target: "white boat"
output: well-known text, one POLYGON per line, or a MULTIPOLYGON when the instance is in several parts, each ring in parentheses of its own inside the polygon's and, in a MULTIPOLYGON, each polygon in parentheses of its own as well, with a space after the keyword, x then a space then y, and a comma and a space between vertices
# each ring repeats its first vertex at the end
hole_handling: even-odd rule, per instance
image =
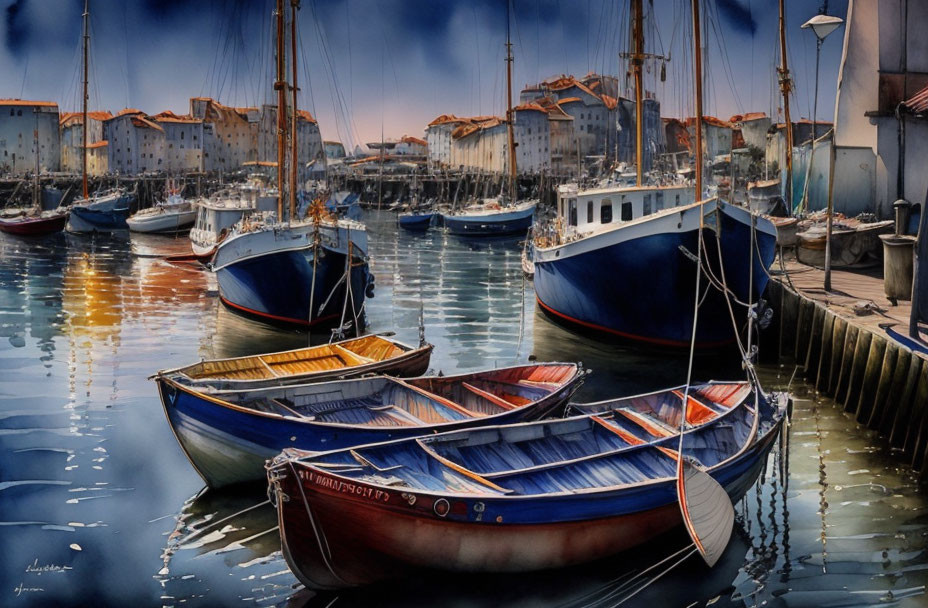
POLYGON ((211 256, 218 245, 236 223, 244 217, 253 213, 258 209, 257 192, 252 197, 248 191, 224 191, 208 199, 204 198, 196 201, 196 217, 194 226, 191 230, 189 236, 194 254, 201 257, 211 256))
POLYGON ((184 231, 193 224, 197 216, 197 208, 193 202, 184 200, 179 194, 171 194, 166 201, 161 202, 150 208, 138 212, 127 219, 127 223, 131 231, 143 233, 175 233, 184 231))
POLYGON ((519 202, 515 204, 506 204, 497 199, 485 199, 481 203, 469 206, 459 211, 442 214, 443 223, 448 231, 453 234, 475 236, 492 236, 518 234, 524 234, 532 224, 537 201, 533 200, 519 202))

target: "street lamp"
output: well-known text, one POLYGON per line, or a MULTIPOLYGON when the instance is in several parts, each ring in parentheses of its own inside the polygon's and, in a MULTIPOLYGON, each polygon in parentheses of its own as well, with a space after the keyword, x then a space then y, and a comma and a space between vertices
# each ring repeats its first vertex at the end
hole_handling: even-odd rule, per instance
MULTIPOLYGON (((819 77, 820 49, 825 38, 843 23, 842 18, 821 14, 815 16, 802 25, 802 29, 811 29, 817 38, 816 53, 815 87, 813 107, 812 126, 812 147, 810 155, 810 163, 805 186, 806 192, 808 192, 808 180, 811 175, 812 163, 814 156, 815 141, 817 137, 817 106, 819 77)), ((835 150, 834 125, 832 126, 831 161, 829 171, 826 230, 824 288, 826 292, 831 291, 831 241, 833 218, 833 191, 834 165, 836 157, 835 150)), ((788 124, 786 128, 792 128, 788 124)))
POLYGON ((820 49, 825 38, 842 24, 843 20, 837 17, 820 14, 812 18, 802 25, 802 29, 811 29, 817 38, 816 55, 815 88, 813 114, 813 143, 816 137, 817 105, 819 77, 820 49))

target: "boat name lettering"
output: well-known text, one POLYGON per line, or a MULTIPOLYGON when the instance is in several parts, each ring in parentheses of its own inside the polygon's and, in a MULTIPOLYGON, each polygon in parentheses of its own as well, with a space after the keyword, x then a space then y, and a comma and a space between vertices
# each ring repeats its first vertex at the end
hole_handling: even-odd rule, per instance
POLYGON ((390 497, 389 493, 381 490, 357 484, 342 481, 323 476, 310 471, 300 471, 300 477, 307 482, 342 493, 359 496, 380 502, 388 502, 390 497))

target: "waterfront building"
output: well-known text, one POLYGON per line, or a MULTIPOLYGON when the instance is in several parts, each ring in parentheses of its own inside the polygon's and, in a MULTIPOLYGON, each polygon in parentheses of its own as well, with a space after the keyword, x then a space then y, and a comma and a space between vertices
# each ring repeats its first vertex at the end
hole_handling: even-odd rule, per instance
POLYGON ((190 99, 190 116, 203 121, 202 168, 205 172, 232 171, 240 169, 247 162, 254 162, 258 160, 258 123, 261 118, 261 112, 256 108, 233 108, 208 97, 196 97, 190 99))
POLYGON ((513 116, 514 138, 516 145, 516 165, 519 173, 538 173, 551 167, 550 156, 550 129, 547 109, 534 102, 528 102, 519 105, 513 109, 513 116))
POLYGON ((430 122, 425 130, 428 154, 428 160, 431 166, 438 168, 451 166, 452 132, 470 119, 458 117, 452 114, 443 114, 430 122))
POLYGON ((61 161, 58 104, 48 101, 32 101, 16 99, 0 99, 0 174, 24 175, 35 171, 36 159, 35 133, 38 132, 38 140, 39 167, 42 172, 59 171, 61 161))
MULTIPOLYGON (((297 155, 300 165, 298 169, 298 181, 303 182, 308 179, 312 168, 325 167, 325 150, 317 121, 307 110, 298 110, 296 125, 297 155)), ((260 110, 260 115, 256 123, 258 148, 256 152, 258 163, 277 163, 278 153, 278 122, 277 105, 264 104, 260 110)), ((240 108, 248 117, 254 109, 250 108, 240 108)))
POLYGON ((498 173, 506 172, 508 167, 508 134, 506 121, 498 117, 478 117, 460 125, 452 131, 451 157, 450 165, 456 168, 461 167, 467 169, 498 173))
POLYGON ((323 143, 324 146, 326 159, 329 161, 337 160, 342 162, 347 156, 344 145, 340 142, 336 141, 326 140, 323 143))
POLYGON ((413 156, 425 159, 428 154, 428 145, 426 140, 410 136, 404 134, 402 138, 396 143, 393 153, 402 156, 413 156))
POLYGON ((202 170, 203 134, 203 120, 188 115, 179 116, 169 111, 164 111, 154 116, 153 120, 164 129, 165 141, 161 170, 170 174, 195 172, 202 170))
MULTIPOLYGON (((82 171, 81 147, 83 143, 83 114, 79 112, 61 113, 59 122, 60 134, 61 162, 60 167, 62 171, 76 173, 82 171)), ((111 119, 113 115, 107 111, 93 111, 87 113, 88 131, 88 153, 87 168, 88 174, 98 176, 108 172, 108 159, 107 142, 104 137, 103 130, 104 121, 111 119)))
POLYGON ((135 175, 147 172, 164 171, 165 132, 163 128, 150 117, 139 110, 128 108, 103 122, 103 138, 109 143, 103 147, 107 150, 107 172, 125 175, 135 175))
POLYGON ((740 115, 734 115, 729 120, 733 129, 740 130, 742 139, 745 146, 765 150, 767 145, 767 135, 772 125, 772 121, 764 112, 753 112, 740 115))

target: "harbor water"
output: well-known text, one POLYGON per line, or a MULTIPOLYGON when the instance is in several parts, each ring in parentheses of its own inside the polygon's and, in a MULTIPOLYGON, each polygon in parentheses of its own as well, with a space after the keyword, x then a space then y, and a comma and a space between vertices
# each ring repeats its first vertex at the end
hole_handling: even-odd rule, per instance
MULTIPOLYGON (((170 265, 157 256, 187 249, 185 238, 55 235, 32 241, 0 234, 0 606, 410 606, 700 606, 923 606, 928 604, 928 500, 907 469, 894 460, 878 438, 794 376, 791 364, 761 368, 765 389, 789 389, 794 397, 792 422, 757 484, 737 506, 733 538, 721 561, 711 571, 695 556, 668 570, 672 556, 689 543, 679 530, 629 554, 571 569, 522 575, 458 576, 435 574, 341 593, 316 595, 300 586, 281 555, 275 512, 261 487, 207 492, 171 433, 149 374, 203 358, 236 356, 305 346, 307 334, 276 330, 230 313, 220 305, 214 276, 193 266, 170 265)), ((365 212, 377 292, 365 305, 370 332, 394 331, 401 342, 417 343, 421 314, 426 339, 436 345, 431 368, 446 373, 524 362, 528 359, 580 361, 593 371, 577 398, 589 401, 684 383, 686 356, 640 352, 577 335, 553 323, 536 308, 531 281, 522 279, 519 239, 469 240, 432 230, 424 234, 398 232, 393 213, 365 212)), ((697 359, 693 379, 738 379, 744 376, 736 356, 711 356, 697 359)))

